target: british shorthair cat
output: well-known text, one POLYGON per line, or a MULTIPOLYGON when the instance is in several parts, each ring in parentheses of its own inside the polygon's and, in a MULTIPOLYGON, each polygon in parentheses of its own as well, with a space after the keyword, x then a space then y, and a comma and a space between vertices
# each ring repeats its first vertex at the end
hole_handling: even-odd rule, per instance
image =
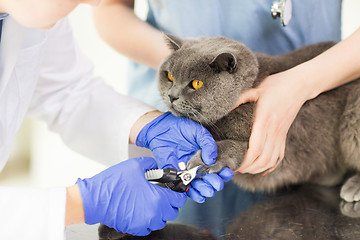
MULTIPOLYGON (((244 90, 258 85, 266 76, 289 69, 316 56, 331 47, 333 43, 328 42, 309 45, 280 56, 271 56, 253 52, 243 44, 225 37, 202 37, 194 39, 182 39, 167 34, 167 41, 173 52, 161 64, 158 73, 158 84, 161 96, 168 108, 174 115, 189 118, 205 126, 211 133, 216 141, 218 149, 218 155, 215 165, 203 167, 208 172, 219 172, 224 166, 234 170, 238 169, 242 162, 248 145, 253 117, 254 103, 248 103, 241 105, 232 111, 234 105, 240 94, 244 90)), ((360 201, 360 80, 355 81, 321 94, 315 99, 308 101, 304 104, 290 128, 287 137, 285 155, 284 159, 274 171, 264 176, 260 174, 244 174, 236 173, 233 180, 242 187, 254 191, 272 191, 290 185, 310 182, 327 185, 335 185, 340 183, 347 172, 353 171, 354 175, 346 181, 341 190, 341 197, 348 202, 360 201)), ((200 151, 188 162, 188 168, 202 163, 200 151)))

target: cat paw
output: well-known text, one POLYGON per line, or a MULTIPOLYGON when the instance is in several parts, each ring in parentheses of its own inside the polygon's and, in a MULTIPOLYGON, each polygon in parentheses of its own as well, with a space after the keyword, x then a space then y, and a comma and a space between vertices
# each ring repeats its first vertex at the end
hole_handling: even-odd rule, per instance
POLYGON ((340 206, 340 210, 342 214, 348 217, 355 218, 359 218, 360 216, 360 202, 351 202, 341 201, 340 206))
POLYGON ((354 175, 348 179, 342 187, 340 193, 340 197, 347 202, 352 202, 359 201, 360 199, 360 175, 354 175))
POLYGON ((201 154, 201 150, 200 150, 188 161, 187 165, 187 169, 190 169, 200 165, 203 166, 205 166, 204 162, 202 161, 201 154))
POLYGON ((207 165, 202 161, 201 154, 201 150, 199 150, 189 161, 187 164, 187 169, 190 169, 200 165, 204 167, 201 168, 201 171, 205 171, 207 173, 218 173, 225 167, 227 167, 223 162, 217 161, 212 165, 207 165))

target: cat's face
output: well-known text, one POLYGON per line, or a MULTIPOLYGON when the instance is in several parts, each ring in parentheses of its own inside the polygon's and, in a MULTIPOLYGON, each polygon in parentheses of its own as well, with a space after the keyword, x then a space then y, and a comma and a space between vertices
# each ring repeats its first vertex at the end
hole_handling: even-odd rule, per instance
POLYGON ((208 123, 216 121, 229 113, 238 99, 240 92, 247 88, 251 87, 257 75, 258 69, 258 64, 255 56, 247 47, 235 41, 221 37, 215 38, 203 38, 182 40, 173 36, 168 36, 169 44, 174 51, 170 56, 168 56, 160 66, 158 74, 158 85, 163 100, 169 109, 174 115, 187 117, 201 123, 208 123))

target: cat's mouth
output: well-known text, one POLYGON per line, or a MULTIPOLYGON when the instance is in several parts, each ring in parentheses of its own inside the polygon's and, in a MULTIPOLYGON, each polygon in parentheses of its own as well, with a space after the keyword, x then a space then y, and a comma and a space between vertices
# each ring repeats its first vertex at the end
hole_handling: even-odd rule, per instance
POLYGON ((176 116, 181 117, 188 117, 185 115, 187 114, 183 112, 183 109, 182 109, 175 104, 171 104, 170 109, 169 107, 170 112, 176 116))
POLYGON ((201 108, 199 107, 192 107, 180 105, 179 107, 177 104, 171 104, 170 110, 175 116, 184 117, 188 118, 200 123, 205 121, 201 121, 200 119, 204 119, 201 116, 201 108))

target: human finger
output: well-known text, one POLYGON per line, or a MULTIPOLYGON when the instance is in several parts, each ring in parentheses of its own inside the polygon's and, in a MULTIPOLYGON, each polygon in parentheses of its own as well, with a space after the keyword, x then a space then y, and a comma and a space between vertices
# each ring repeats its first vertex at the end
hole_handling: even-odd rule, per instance
POLYGON ((160 188, 157 190, 162 191, 163 191, 165 196, 167 196, 168 200, 169 200, 169 204, 174 208, 181 208, 185 203, 187 199, 186 195, 185 193, 181 193, 173 191, 167 188, 162 187, 155 185, 156 188, 160 188))
POLYGON ((201 195, 197 190, 192 187, 190 187, 187 193, 188 196, 193 200, 198 203, 202 203, 205 202, 206 198, 201 195))
POLYGON ((207 174, 202 178, 204 182, 210 185, 217 191, 219 191, 223 189, 224 183, 223 179, 217 174, 215 173, 209 173, 211 174, 207 174))
POLYGON ((226 167, 224 168, 219 172, 219 176, 223 179, 224 182, 227 182, 231 180, 234 175, 234 172, 230 169, 226 167))
POLYGON ((278 154, 278 158, 277 162, 275 166, 269 169, 263 174, 264 176, 274 171, 283 160, 284 159, 285 151, 286 138, 285 138, 282 143, 280 153, 278 154))
MULTIPOLYGON (((166 226, 166 221, 164 220, 162 220, 158 218, 154 219, 153 218, 150 222, 148 229, 152 231, 154 231, 162 229, 166 226)), ((176 218, 175 216, 174 220, 176 218)))
MULTIPOLYGON (((253 174, 257 174, 265 171, 269 169, 274 167, 277 163, 279 158, 279 154, 281 150, 281 145, 283 142, 283 132, 279 128, 271 127, 267 133, 263 151, 253 164, 246 169, 242 170, 245 172, 253 174)), ((269 125, 274 127, 274 124, 269 125)))
POLYGON ((277 150, 276 152, 274 152, 275 145, 274 145, 273 141, 267 139, 262 153, 261 154, 250 166, 245 169, 243 169, 243 173, 247 173, 256 174, 263 172, 276 165, 277 160, 278 156, 277 150))
POLYGON ((253 129, 252 127, 251 135, 249 141, 249 147, 246 153, 243 161, 240 167, 236 171, 243 173, 245 174, 244 169, 248 168, 261 154, 263 150, 266 138, 266 134, 264 134, 266 127, 264 123, 260 122, 258 122, 255 120, 253 124, 253 129))
POLYGON ((215 189, 208 183, 203 180, 197 179, 193 181, 191 185, 195 189, 204 197, 213 197, 215 193, 215 189))
POLYGON ((217 155, 217 146, 215 141, 210 133, 205 129, 203 129, 204 133, 202 133, 199 137, 200 141, 198 141, 199 146, 201 149, 202 150, 201 155, 203 162, 207 165, 211 165, 215 163, 217 155))
POLYGON ((236 102, 232 110, 236 108, 240 105, 249 102, 256 102, 258 99, 260 95, 259 92, 259 90, 255 88, 251 88, 242 92, 236 102))

